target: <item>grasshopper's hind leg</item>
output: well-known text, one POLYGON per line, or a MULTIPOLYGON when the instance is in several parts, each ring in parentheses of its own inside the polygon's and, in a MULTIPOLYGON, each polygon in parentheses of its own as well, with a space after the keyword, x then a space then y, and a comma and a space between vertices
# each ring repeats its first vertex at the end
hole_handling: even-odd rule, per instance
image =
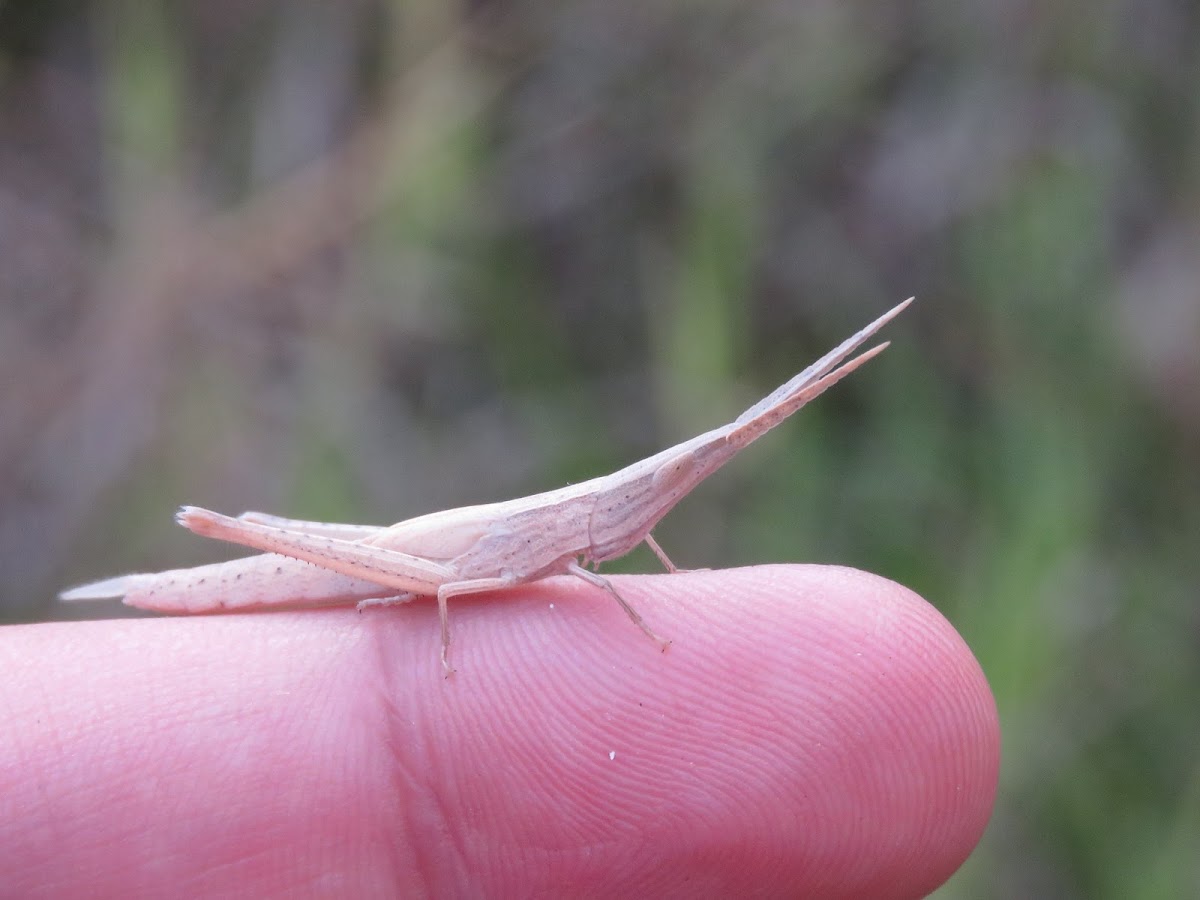
POLYGON ((403 592, 434 594, 441 585, 455 581, 455 570, 432 560, 367 543, 295 531, 249 520, 236 519, 196 507, 184 506, 177 514, 177 521, 194 533, 308 561, 324 568, 403 592))
POLYGON ((356 610, 361 612, 365 609, 377 607, 384 607, 409 603, 414 600, 420 595, 410 592, 383 597, 370 598, 359 601, 356 605, 356 610))

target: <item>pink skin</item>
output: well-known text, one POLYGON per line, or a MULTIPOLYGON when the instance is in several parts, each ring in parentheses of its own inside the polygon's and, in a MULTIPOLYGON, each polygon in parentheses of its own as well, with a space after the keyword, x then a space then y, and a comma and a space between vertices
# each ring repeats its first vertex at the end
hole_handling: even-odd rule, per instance
POLYGON ((665 654, 633 628, 606 594, 567 578, 455 601, 451 611, 457 675, 442 677, 436 608, 429 602, 360 613, 348 610, 107 621, 15 627, 0 631, 0 865, 5 895, 22 896, 712 896, 919 897, 956 870, 978 841, 993 806, 1000 748, 996 709, 984 677, 964 642, 931 606, 896 584, 859 571, 815 566, 768 566, 748 569, 612 579, 624 596, 674 643, 665 654))

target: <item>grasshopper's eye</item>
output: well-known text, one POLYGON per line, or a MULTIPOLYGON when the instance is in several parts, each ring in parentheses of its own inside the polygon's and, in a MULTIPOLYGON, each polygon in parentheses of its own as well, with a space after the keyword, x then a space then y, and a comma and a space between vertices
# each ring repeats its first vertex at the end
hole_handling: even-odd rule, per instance
POLYGON ((653 487, 658 491, 670 491, 689 481, 696 468, 696 462, 694 453, 690 451, 666 462, 655 471, 652 480, 653 487))

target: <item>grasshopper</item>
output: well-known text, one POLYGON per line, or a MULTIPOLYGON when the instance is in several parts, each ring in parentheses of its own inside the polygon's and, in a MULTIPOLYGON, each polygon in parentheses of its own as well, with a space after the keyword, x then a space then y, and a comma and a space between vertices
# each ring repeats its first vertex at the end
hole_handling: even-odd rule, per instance
POLYGON ((193 506, 182 506, 175 519, 196 534, 252 547, 265 553, 228 562, 150 574, 131 574, 83 585, 60 594, 65 601, 121 597, 126 605, 171 613, 200 613, 238 609, 291 608, 356 603, 359 609, 403 603, 422 596, 436 596, 441 628, 441 662, 450 674, 448 601, 455 596, 500 590, 556 575, 572 575, 610 594, 636 626, 665 649, 667 645, 596 568, 645 542, 670 573, 678 571, 651 534, 652 528, 688 493, 738 452, 888 346, 883 343, 843 363, 847 356, 910 305, 911 297, 852 336, 729 423, 608 475, 529 497, 437 512, 381 527, 301 521, 250 512, 234 518, 193 506))

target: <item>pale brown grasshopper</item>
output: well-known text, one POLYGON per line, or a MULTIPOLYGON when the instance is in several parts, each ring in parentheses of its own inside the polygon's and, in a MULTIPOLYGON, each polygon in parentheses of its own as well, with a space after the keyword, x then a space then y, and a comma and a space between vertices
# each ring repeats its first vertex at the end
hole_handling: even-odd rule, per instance
POLYGON ((732 422, 608 475, 525 498, 441 511, 382 527, 299 521, 250 512, 234 518, 189 505, 180 509, 176 521, 198 534, 249 546, 267 553, 223 563, 157 573, 120 576, 71 589, 60 595, 67 601, 121 596, 127 605, 172 613, 199 613, 238 609, 306 607, 356 602, 360 609, 406 602, 420 596, 437 597, 441 628, 441 660, 449 673, 448 599, 465 594, 493 591, 556 575, 573 575, 611 594, 634 623, 650 638, 666 646, 607 579, 586 567, 622 556, 644 541, 670 572, 678 571, 651 535, 651 529, 693 488, 750 443, 887 347, 884 343, 842 364, 846 357, 910 304, 912 297, 871 323, 753 406, 732 422))

